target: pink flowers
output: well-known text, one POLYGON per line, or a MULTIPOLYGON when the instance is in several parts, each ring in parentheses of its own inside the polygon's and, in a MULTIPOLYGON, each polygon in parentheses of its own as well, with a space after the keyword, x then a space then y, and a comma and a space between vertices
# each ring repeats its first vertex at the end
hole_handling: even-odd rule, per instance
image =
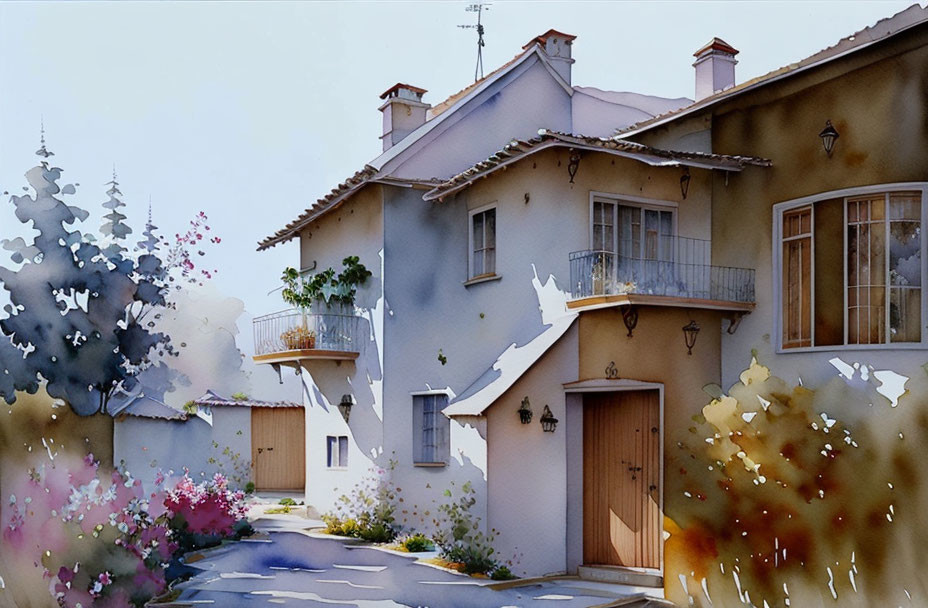
POLYGON ((197 484, 185 473, 184 477, 169 494, 165 502, 172 519, 179 519, 186 523, 186 531, 195 534, 227 536, 232 534, 234 525, 246 517, 247 507, 244 502, 244 494, 240 491, 229 491, 226 478, 217 473, 210 481, 197 484))

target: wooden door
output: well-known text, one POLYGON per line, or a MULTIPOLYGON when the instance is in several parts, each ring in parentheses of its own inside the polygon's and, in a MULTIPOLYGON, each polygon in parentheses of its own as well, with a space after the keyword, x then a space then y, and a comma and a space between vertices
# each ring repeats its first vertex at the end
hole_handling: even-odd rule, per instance
POLYGON ((584 394, 583 434, 583 559, 586 564, 660 569, 661 549, 660 477, 660 419, 658 390, 584 394))
POLYGON ((305 486, 305 429, 304 410, 300 408, 282 408, 256 407, 251 409, 252 459, 254 466, 256 490, 303 490, 305 486))

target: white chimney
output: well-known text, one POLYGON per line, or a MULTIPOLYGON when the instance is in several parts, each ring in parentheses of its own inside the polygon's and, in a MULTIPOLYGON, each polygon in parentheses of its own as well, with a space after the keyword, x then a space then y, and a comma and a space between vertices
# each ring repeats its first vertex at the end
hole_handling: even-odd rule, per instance
POLYGON ((571 67, 575 60, 571 59, 571 46, 576 36, 552 29, 530 40, 522 49, 527 49, 534 44, 538 44, 545 53, 554 70, 570 85, 571 81, 571 67))
POLYGON ((695 100, 698 101, 735 85, 735 57, 739 52, 726 42, 716 37, 694 53, 696 60, 693 65, 695 69, 695 100))
POLYGON ((413 131, 426 122, 426 114, 431 105, 421 101, 427 90, 402 83, 398 83, 379 96, 386 100, 379 109, 383 114, 383 133, 381 137, 383 141, 383 151, 387 150, 400 141, 413 131))

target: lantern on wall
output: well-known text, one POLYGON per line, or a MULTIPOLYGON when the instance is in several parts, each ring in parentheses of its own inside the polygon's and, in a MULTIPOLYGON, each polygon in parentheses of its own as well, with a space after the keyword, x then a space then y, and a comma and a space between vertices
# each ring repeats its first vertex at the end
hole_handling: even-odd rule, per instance
POLYGON ((554 432, 559 419, 554 417, 548 405, 545 405, 540 421, 544 432, 554 432))
POLYGON ((832 155, 835 144, 840 135, 833 126, 830 120, 826 120, 826 126, 819 134, 824 148, 829 159, 832 155))
POLYGON ((527 395, 522 401, 518 413, 522 424, 529 424, 533 416, 533 413, 530 407, 530 401, 527 395))
POLYGON ((691 178, 688 167, 684 167, 684 172, 680 179, 680 185, 682 198, 685 200, 687 197, 689 184, 691 178))
POLYGON ((688 355, 692 355, 692 349, 695 345, 696 339, 700 330, 700 326, 695 321, 691 320, 687 325, 682 328, 683 334, 684 332, 685 343, 688 350, 688 355))
POLYGON ((349 394, 344 394, 341 398, 338 408, 342 415, 346 423, 349 421, 350 412, 353 405, 353 397, 349 394))
POLYGON ((581 158, 580 151, 572 148, 569 151, 568 173, 570 178, 569 183, 573 184, 575 176, 578 170, 581 158))

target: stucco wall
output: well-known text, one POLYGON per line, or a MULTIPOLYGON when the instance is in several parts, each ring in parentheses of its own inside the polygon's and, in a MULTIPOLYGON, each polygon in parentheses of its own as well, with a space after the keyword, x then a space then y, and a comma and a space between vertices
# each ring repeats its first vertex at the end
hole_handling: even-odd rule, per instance
MULTIPOLYGON (((304 269, 316 265, 315 273, 330 267, 340 273, 344 257, 355 255, 373 274, 358 290, 355 303, 358 312, 362 317, 359 356, 355 361, 307 361, 303 363, 301 398, 306 408, 306 501, 323 512, 332 508, 337 497, 345 493, 369 472, 374 460, 383 454, 382 350, 383 346, 382 320, 385 303, 383 296, 383 223, 382 188, 372 184, 345 201, 339 208, 306 228, 301 235, 301 264, 304 269), (340 470, 327 468, 326 436, 349 436, 348 469, 340 470), (354 402, 347 426, 337 406, 343 394, 352 394, 354 402)), ((283 374, 294 373, 290 368, 284 368, 283 374)))
POLYGON ((665 307, 639 307, 639 320, 632 337, 628 337, 619 308, 586 312, 580 315, 579 324, 580 355, 579 372, 581 379, 603 378, 610 363, 614 362, 619 378, 664 384, 664 444, 668 444, 692 425, 691 417, 710 401, 710 397, 703 389, 706 385, 719 383, 721 378, 720 364, 722 313, 717 311, 684 309, 665 307), (682 328, 694 319, 701 328, 691 355, 687 354, 682 328))
MULTIPOLYGON (((585 154, 572 186, 567 175, 567 149, 545 151, 523 160, 443 202, 424 203, 418 191, 385 187, 385 274, 390 277, 384 291, 389 310, 385 318, 385 448, 401 465, 396 474, 407 498, 417 505, 430 505, 451 482, 475 481, 483 505, 487 467, 480 462, 493 461, 493 439, 488 451, 475 429, 467 430, 452 421, 452 465, 439 469, 412 468, 412 392, 448 388, 459 396, 512 344, 523 345, 543 331, 545 321, 564 314, 569 277, 569 252, 590 248, 590 192, 595 191, 677 203, 680 232, 688 237, 709 238, 710 227, 707 171, 693 169, 688 199, 681 199, 678 168, 653 168, 637 161, 595 153, 585 154), (468 276, 468 210, 497 203, 497 280, 465 286, 468 276), (444 366, 438 359, 439 348, 448 361, 444 366)), ((557 433, 543 444, 556 447, 544 460, 558 469, 556 487, 541 510, 553 509, 546 531, 562 536, 559 541, 535 537, 520 566, 529 573, 565 570, 564 516, 566 487, 564 435, 557 433)), ((519 511, 496 505, 491 496, 490 525, 500 530, 503 551, 511 553, 525 541, 519 511)), ((551 364, 558 380, 550 386, 578 379, 575 363, 565 370, 551 364)), ((683 349, 682 327, 689 319, 674 319, 673 343, 683 349)), ((704 325, 703 335, 720 332, 718 319, 704 325)), ((665 369, 660 356, 649 359, 653 371, 665 369)), ((502 480, 516 473, 501 467, 502 480)), ((564 398, 561 392, 558 408, 564 408, 564 398)))
MULTIPOLYGON (((836 373, 827 360, 838 357, 847 362, 869 363, 877 369, 890 369, 909 376, 923 372, 919 369, 928 359, 924 350, 864 350, 845 347, 825 352, 775 354, 774 316, 777 312, 772 283, 772 206, 776 203, 839 189, 885 183, 928 180, 928 158, 923 151, 928 132, 926 109, 928 98, 928 48, 910 48, 928 42, 927 34, 916 32, 900 35, 897 41, 858 54, 825 67, 721 106, 713 119, 713 147, 715 152, 756 154, 774 160, 771 169, 751 169, 731 179, 727 188, 718 178, 713 185, 714 201, 713 228, 715 264, 749 264, 757 269, 757 310, 744 319, 735 336, 725 336, 723 378, 726 387, 736 381, 738 373, 747 366, 753 349, 761 362, 792 383, 801 378, 806 385, 817 386, 836 373), (827 158, 818 135, 829 118, 840 133, 832 158, 827 158)), ((843 298, 839 290, 833 297, 843 298)))
POLYGON ((563 384, 577 380, 578 332, 576 322, 554 347, 493 405, 487 412, 488 464, 488 525, 500 532, 495 543, 500 561, 513 560, 513 572, 519 575, 566 572, 567 470, 567 441, 569 436, 563 384), (539 421, 546 404, 560 422, 553 433, 544 433, 539 421), (530 400, 533 416, 529 425, 523 425, 517 412, 525 396, 530 400))

